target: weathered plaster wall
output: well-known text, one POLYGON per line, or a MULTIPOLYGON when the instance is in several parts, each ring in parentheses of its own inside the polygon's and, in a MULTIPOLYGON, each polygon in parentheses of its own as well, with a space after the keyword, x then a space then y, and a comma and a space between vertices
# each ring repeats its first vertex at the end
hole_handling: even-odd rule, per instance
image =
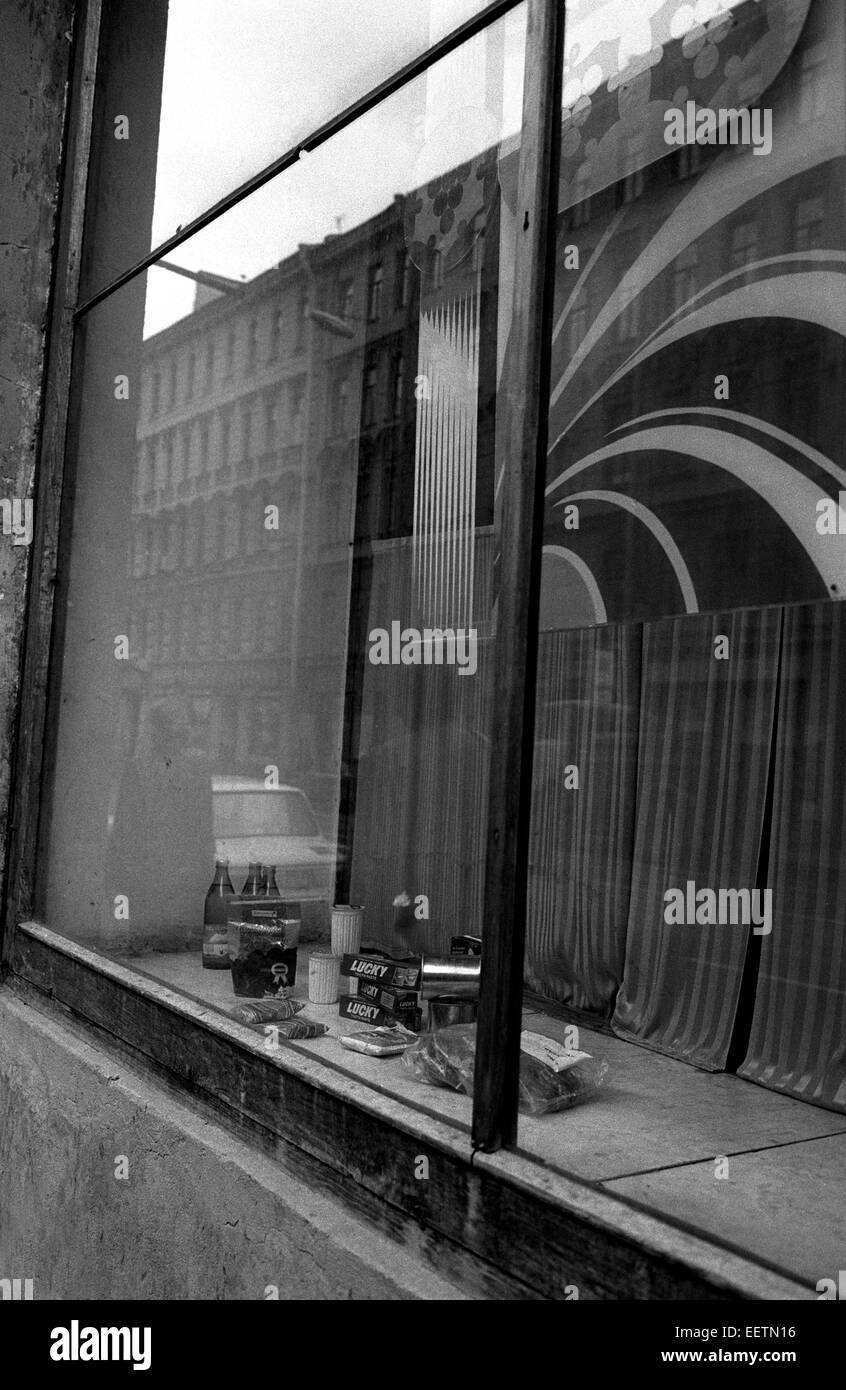
POLYGON ((75 1033, 4 991, 0 991, 0 1278, 34 1279, 34 1299, 263 1299, 274 1285, 280 1300, 463 1300, 464 1294, 328 1196, 314 1192, 278 1164, 240 1142, 75 1033))
MULTIPOLYGON (((0 499, 32 498, 58 185, 58 174, 70 46, 72 0, 4 0, 0 52, 0 499)), ((30 548, 0 534, 0 848, 5 846, 11 743, 19 676, 23 606, 30 548)))

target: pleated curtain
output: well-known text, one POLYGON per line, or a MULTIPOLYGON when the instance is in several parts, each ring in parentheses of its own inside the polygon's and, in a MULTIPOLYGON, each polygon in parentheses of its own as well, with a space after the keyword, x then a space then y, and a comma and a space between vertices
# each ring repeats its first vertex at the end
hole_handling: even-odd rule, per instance
POLYGON ((755 889, 758 878, 773 722, 781 613, 775 608, 669 619, 644 625, 635 835, 624 975, 612 1022, 616 1034, 714 1071, 724 1067, 731 1042, 751 927, 740 925, 667 925, 664 895, 693 881, 698 889, 755 889))
POLYGON ((775 749, 770 881, 773 895, 773 928, 761 941, 761 957, 748 1051, 739 1074, 781 1092, 840 1110, 846 1109, 846 820, 846 608, 837 602, 793 607, 785 610, 775 749))
POLYGON ((605 1017, 611 1013, 622 975, 629 904, 634 823, 640 693, 641 629, 633 624, 541 633, 539 643, 527 923, 525 978, 531 988, 573 1007, 605 1017))

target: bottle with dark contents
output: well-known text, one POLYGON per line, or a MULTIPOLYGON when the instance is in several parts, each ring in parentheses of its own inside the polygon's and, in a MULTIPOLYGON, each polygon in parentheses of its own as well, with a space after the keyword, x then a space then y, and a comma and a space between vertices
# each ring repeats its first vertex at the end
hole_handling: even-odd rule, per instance
POLYGON ((279 900, 281 897, 277 882, 275 865, 264 865, 264 895, 271 899, 279 900))
POLYGON ((261 862, 249 862, 247 877, 242 890, 241 896, 245 898, 251 898, 261 896, 262 892, 262 867, 261 862))
POLYGON ((205 897, 202 954, 202 966, 208 969, 229 969, 231 965, 227 940, 227 921, 230 901, 234 896, 234 888, 229 875, 228 866, 229 861, 217 860, 213 880, 205 897))

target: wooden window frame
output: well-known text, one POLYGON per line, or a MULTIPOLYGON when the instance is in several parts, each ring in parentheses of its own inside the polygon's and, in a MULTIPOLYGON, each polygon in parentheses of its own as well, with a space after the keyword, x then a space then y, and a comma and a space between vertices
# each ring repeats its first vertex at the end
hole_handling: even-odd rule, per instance
POLYGON ((586 1182, 552 1171, 515 1148, 533 715, 550 344, 558 123, 550 118, 560 102, 564 0, 527 0, 527 35, 513 331, 520 376, 508 405, 498 462, 503 503, 495 677, 499 696, 493 733, 485 885, 486 949, 482 965, 477 1078, 471 1128, 446 1122, 423 1104, 413 1107, 359 1082, 293 1044, 276 1056, 222 1015, 33 921, 36 867, 43 851, 41 805, 50 694, 59 680, 53 642, 55 585, 68 560, 69 538, 62 526, 65 448, 79 409, 79 357, 74 364, 75 327, 80 316, 270 179, 521 2, 499 0, 362 98, 79 305, 82 241, 103 0, 77 0, 46 371, 21 687, 16 718, 4 900, 0 917, 0 970, 4 987, 70 1021, 170 1085, 174 1083, 223 1123, 347 1200, 395 1238, 423 1227, 422 1258, 484 1297, 536 1299, 592 1298, 691 1299, 808 1298, 808 1289, 771 1268, 586 1182), (430 1159, 430 1182, 414 1181, 415 1163, 422 1154, 430 1159))

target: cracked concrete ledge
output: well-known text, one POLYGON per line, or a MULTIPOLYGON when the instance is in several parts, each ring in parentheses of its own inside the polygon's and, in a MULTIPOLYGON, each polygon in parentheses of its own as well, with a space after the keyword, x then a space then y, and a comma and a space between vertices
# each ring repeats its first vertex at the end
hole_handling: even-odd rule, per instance
POLYGON ((373 1229, 340 1202, 319 1193, 120 1062, 81 1040, 71 1029, 4 991, 0 1002, 0 1275, 35 1279, 35 1299, 102 1299, 465 1300, 469 1295, 424 1265, 411 1244, 404 1248, 373 1229))

